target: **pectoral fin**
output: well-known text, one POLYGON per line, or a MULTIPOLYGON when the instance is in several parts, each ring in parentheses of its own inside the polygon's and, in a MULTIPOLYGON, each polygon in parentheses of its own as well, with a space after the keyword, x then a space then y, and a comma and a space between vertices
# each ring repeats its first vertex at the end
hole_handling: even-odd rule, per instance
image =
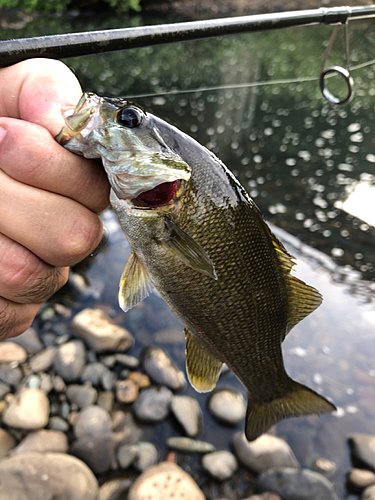
POLYGON ((217 280, 217 277, 214 265, 209 257, 202 247, 191 237, 177 226, 174 222, 169 219, 165 218, 165 226, 166 230, 164 237, 158 241, 176 258, 180 260, 193 269, 214 279, 217 280))
POLYGON ((119 306, 126 312, 145 298, 152 292, 154 287, 150 279, 146 270, 135 253, 131 251, 120 281, 119 298, 119 306))
POLYGON ((199 344, 190 333, 187 328, 185 328, 186 344, 186 367, 188 378, 191 384, 197 392, 208 392, 214 389, 219 378, 221 368, 223 363, 215 357, 199 344))

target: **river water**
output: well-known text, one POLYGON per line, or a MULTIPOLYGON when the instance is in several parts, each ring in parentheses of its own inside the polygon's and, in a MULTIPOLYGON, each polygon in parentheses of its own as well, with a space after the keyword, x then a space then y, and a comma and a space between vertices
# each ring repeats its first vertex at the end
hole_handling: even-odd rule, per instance
MULTIPOLYGON (((112 97, 128 97, 181 128, 217 154, 238 177, 258 205, 277 235, 297 259, 296 275, 321 291, 325 300, 321 307, 292 330, 283 345, 286 368, 292 377, 330 398, 338 408, 336 415, 285 420, 277 425, 276 433, 288 441, 302 466, 310 468, 317 458, 324 457, 336 462, 337 471, 330 477, 340 497, 344 496, 344 476, 351 466, 346 439, 349 435, 358 432, 375 434, 375 266, 374 238, 375 212, 374 65, 367 64, 373 57, 375 45, 372 22, 357 21, 349 23, 350 59, 355 86, 355 96, 350 104, 338 107, 327 103, 320 94, 317 80, 324 50, 333 28, 328 26, 294 28, 152 47, 65 60, 75 72, 85 90, 112 97)), ((117 307, 118 282, 129 252, 128 246, 111 212, 102 214, 110 239, 102 253, 78 269, 92 286, 86 297, 67 288, 74 309, 101 304, 136 336, 135 354, 150 343, 165 348, 180 367, 184 366, 184 341, 181 324, 155 293, 124 316, 117 307)), ((21 23, 3 23, 2 38, 9 38, 95 29, 113 28, 164 22, 156 18, 126 18, 73 14, 66 16, 42 17, 21 23)), ((227 447, 236 428, 221 428, 205 411, 205 427, 201 438, 212 442, 219 450, 227 447)), ((345 66, 344 34, 340 31, 326 64, 345 66)), ((162 449, 167 436, 178 433, 165 423, 149 432, 162 449)), ((218 386, 233 386, 245 393, 234 375, 226 374, 218 386)), ((197 395, 190 386, 185 393, 198 398, 202 408, 206 408, 207 395, 197 395)), ((337 93, 342 91, 338 83, 334 88, 337 93)))

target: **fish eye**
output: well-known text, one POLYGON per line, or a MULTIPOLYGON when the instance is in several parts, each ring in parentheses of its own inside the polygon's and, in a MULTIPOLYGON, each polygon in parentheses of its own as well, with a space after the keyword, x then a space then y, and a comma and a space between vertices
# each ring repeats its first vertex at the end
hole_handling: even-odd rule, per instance
POLYGON ((116 119, 117 123, 128 128, 134 128, 138 127, 141 123, 143 119, 143 114, 137 109, 133 107, 125 107, 127 108, 120 109, 117 114, 116 119))

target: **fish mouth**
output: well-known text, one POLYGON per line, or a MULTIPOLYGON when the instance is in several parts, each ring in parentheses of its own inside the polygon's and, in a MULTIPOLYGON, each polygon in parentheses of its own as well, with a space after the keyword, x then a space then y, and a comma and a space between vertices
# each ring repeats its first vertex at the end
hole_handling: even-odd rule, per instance
POLYGON ((167 206, 178 198, 177 194, 179 190, 182 181, 178 179, 170 182, 164 182, 158 185, 151 189, 142 192, 135 198, 131 199, 131 203, 134 208, 147 209, 154 209, 160 207, 167 206))

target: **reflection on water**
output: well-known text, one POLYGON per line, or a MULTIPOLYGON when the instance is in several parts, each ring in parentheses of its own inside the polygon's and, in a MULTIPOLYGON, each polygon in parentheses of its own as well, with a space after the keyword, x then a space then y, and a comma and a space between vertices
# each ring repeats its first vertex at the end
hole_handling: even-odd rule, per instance
MULTIPOLYGON (((375 115, 374 65, 353 71, 356 95, 348 106, 335 107, 325 102, 319 94, 317 80, 323 53, 331 31, 328 26, 318 26, 145 48, 68 60, 69 66, 73 67, 85 90, 108 96, 151 94, 136 101, 186 131, 212 150, 234 171, 269 221, 275 225, 277 234, 298 261, 297 275, 320 290, 324 297, 323 305, 290 332, 283 346, 287 368, 291 376, 330 397, 338 407, 337 415, 286 420, 277 426, 277 432, 289 442, 303 466, 311 467, 317 457, 327 457, 338 464, 335 477, 338 493, 343 496, 344 473, 350 468, 346 437, 353 432, 375 433, 375 274, 374 230, 375 158, 374 119, 375 115), (249 83, 253 86, 229 89, 228 85, 249 83), (178 92, 203 87, 211 89, 185 93, 178 92), (171 95, 153 95, 171 90, 177 92, 171 95)), ((185 357, 181 323, 170 313, 156 293, 124 316, 124 323, 137 337, 136 351, 149 342, 164 347, 182 368, 185 357)), ((111 213, 106 211, 103 218, 110 232, 110 242, 86 273, 92 285, 91 293, 84 300, 87 305, 100 303, 111 307, 118 315, 117 300, 118 283, 129 249, 111 213)), ((375 47, 372 24, 354 22, 350 24, 351 63, 358 66, 372 59, 375 47)), ((220 450, 230 442, 233 429, 217 430, 217 424, 206 414, 203 439, 211 440, 220 450)), ((82 19, 62 20, 58 28, 56 18, 53 24, 36 22, 35 30, 76 31, 82 30, 82 19)), ((344 57, 339 36, 326 64, 340 64, 344 57)), ((31 36, 33 27, 29 22, 22 30, 4 30, 3 37, 31 36)), ((219 383, 243 389, 235 377, 228 373, 219 383)), ((189 387, 185 393, 197 397, 203 408, 206 403, 206 395, 198 395, 189 387)), ((111 27, 127 26, 130 20, 109 20, 111 27)), ((89 29, 104 29, 103 23, 91 18, 89 29)), ((168 430, 159 432, 164 439, 168 430)))

